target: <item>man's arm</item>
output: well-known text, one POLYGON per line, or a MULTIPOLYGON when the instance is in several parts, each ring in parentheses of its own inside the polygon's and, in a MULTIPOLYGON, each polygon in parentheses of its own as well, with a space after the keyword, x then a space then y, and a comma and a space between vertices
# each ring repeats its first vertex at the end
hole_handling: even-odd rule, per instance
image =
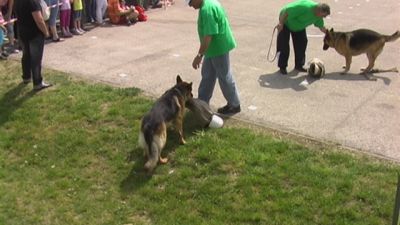
POLYGON ((35 22, 38 27, 44 35, 45 37, 49 37, 49 32, 46 25, 44 20, 42 16, 42 14, 40 10, 32 12, 32 15, 35 22))
POLYGON ((275 27, 279 30, 277 31, 280 32, 282 30, 285 23, 288 17, 288 13, 286 12, 282 13, 279 17, 279 22, 277 26, 275 27))
POLYGON ((195 57, 193 61, 192 66, 194 69, 198 69, 200 66, 200 64, 204 55, 204 54, 208 48, 211 42, 212 38, 212 36, 205 36, 202 41, 197 55, 195 57))

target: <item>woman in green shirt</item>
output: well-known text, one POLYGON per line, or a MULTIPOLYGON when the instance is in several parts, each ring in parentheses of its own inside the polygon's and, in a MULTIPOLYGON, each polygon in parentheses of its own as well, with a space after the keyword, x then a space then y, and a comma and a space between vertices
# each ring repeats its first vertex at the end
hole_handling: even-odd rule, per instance
POLYGON ((276 26, 278 30, 277 47, 277 54, 279 55, 278 62, 278 66, 282 74, 287 74, 286 66, 287 67, 290 50, 289 44, 290 36, 292 36, 295 55, 295 69, 301 72, 307 72, 303 67, 305 63, 305 53, 307 46, 307 42, 308 42, 305 28, 312 24, 320 29, 324 34, 326 30, 323 19, 330 14, 330 8, 327 4, 315 2, 311 0, 298 0, 284 6, 280 13, 279 20, 279 24, 276 26))

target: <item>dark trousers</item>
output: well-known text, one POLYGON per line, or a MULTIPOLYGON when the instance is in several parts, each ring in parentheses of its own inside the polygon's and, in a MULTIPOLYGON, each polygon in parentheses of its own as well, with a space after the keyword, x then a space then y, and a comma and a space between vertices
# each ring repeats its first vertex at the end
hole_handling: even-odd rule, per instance
POLYGON ((82 3, 84 3, 84 8, 85 22, 94 22, 96 18, 96 1, 94 0, 86 0, 82 3))
POLYGON ((23 71, 22 79, 33 79, 33 85, 38 85, 42 83, 41 67, 44 48, 44 35, 39 33, 36 37, 30 40, 26 40, 22 38, 20 38, 22 44, 22 48, 23 52, 21 63, 22 63, 22 73, 23 71))
POLYGON ((308 41, 305 29, 297 32, 290 31, 285 24, 281 32, 279 32, 277 40, 277 52, 280 52, 279 56, 278 63, 279 68, 287 68, 290 51, 289 41, 290 39, 290 34, 292 37, 293 44, 295 55, 295 68, 302 67, 305 63, 305 53, 307 46, 308 41))

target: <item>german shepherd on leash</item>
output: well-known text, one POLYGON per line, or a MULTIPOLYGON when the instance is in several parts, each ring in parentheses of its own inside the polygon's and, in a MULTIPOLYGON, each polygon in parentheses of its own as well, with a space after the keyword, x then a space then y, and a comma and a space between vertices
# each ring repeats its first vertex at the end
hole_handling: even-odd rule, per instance
POLYGON ((360 29, 348 32, 335 32, 333 28, 325 33, 324 41, 323 50, 326 50, 330 47, 334 48, 338 53, 344 56, 346 60, 346 64, 345 69, 341 74, 345 74, 349 71, 352 60, 352 56, 356 56, 364 53, 367 55, 369 63, 368 65, 362 73, 370 80, 376 80, 376 78, 367 75, 373 68, 377 57, 381 53, 386 42, 392 42, 396 40, 400 37, 400 31, 397 31, 391 35, 383 35, 374 31, 366 29, 360 29))
POLYGON ((161 152, 166 143, 167 137, 167 125, 171 122, 175 123, 175 127, 178 132, 181 144, 185 144, 182 127, 185 110, 185 102, 189 99, 193 97, 192 92, 192 83, 183 82, 179 74, 176 79, 177 82, 175 86, 165 92, 155 103, 150 112, 145 115, 142 120, 141 129, 139 136, 139 144, 144 150, 144 156, 147 157, 147 161, 144 166, 145 170, 148 172, 152 172, 159 161, 162 163, 167 163, 168 159, 161 157, 161 152))

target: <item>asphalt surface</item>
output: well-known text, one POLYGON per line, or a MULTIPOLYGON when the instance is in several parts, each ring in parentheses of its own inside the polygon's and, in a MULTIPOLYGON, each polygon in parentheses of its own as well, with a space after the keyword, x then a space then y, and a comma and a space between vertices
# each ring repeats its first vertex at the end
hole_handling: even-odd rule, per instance
MULTIPOLYGON (((378 81, 368 81, 362 76, 358 75, 360 68, 367 66, 367 59, 365 55, 354 57, 349 75, 340 75, 345 59, 332 49, 322 51, 322 32, 311 26, 307 31, 309 37, 307 53, 307 60, 317 57, 325 62, 327 74, 322 80, 307 80, 304 73, 297 74, 292 71, 294 60, 292 50, 289 62, 289 75, 283 76, 277 72, 276 63, 267 63, 266 56, 273 29, 277 22, 280 8, 289 1, 272 1, 254 0, 250 1, 220 0, 227 12, 238 46, 231 54, 231 65, 240 93, 242 112, 236 118, 271 128, 336 143, 371 154, 400 162, 400 78, 399 73, 390 72, 377 74, 378 81)), ((149 21, 130 26, 113 26, 97 27, 81 36, 77 36, 60 43, 50 43, 45 46, 44 66, 72 73, 77 76, 122 87, 138 87, 153 96, 159 96, 175 83, 176 74, 181 74, 183 79, 194 82, 194 95, 197 96, 197 89, 200 79, 200 70, 192 69, 191 64, 199 46, 196 27, 197 11, 185 5, 183 0, 175 0, 176 4, 165 9, 155 9, 148 11, 149 21)), ((331 6, 331 16, 325 20, 327 27, 333 27, 337 31, 348 31, 361 28, 369 28, 384 34, 391 34, 400 29, 400 2, 393 0, 329 0, 325 2, 331 6)), ((376 67, 382 69, 400 67, 400 40, 387 44, 376 62, 376 67)), ((215 109, 226 104, 217 84, 211 104, 215 109)))

